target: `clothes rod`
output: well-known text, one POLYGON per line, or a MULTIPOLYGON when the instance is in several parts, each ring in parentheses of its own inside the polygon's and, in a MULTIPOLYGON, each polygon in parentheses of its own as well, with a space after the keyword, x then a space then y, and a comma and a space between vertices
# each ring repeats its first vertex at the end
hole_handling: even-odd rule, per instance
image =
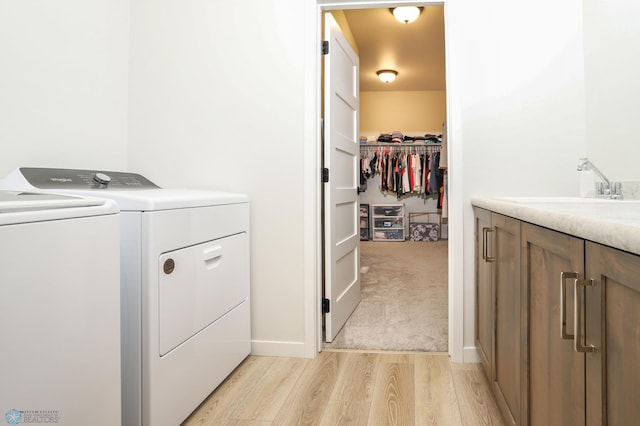
POLYGON ((439 143, 423 143, 419 142, 409 143, 402 143, 382 142, 377 143, 363 144, 358 145, 361 147, 368 147, 391 146, 405 147, 418 146, 424 146, 428 147, 429 146, 439 147, 443 144, 439 143))

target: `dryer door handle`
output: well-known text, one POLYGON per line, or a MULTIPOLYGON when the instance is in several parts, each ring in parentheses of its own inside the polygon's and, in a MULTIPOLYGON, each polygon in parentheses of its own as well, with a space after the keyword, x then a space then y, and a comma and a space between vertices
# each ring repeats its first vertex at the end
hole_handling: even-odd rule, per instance
POLYGON ((223 254, 223 247, 220 245, 211 246, 203 249, 203 259, 206 265, 209 269, 215 268, 218 264, 223 254))

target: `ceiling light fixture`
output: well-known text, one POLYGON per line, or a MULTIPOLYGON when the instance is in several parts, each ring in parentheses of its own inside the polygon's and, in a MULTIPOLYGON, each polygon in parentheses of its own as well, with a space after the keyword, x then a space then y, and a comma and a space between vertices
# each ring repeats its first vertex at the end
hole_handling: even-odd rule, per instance
POLYGON ((380 70, 376 72, 376 73, 381 81, 385 83, 389 83, 394 81, 396 78, 398 74, 398 72, 394 70, 380 70))
POLYGON ((422 11, 423 7, 409 6, 403 7, 398 7, 390 9, 395 18, 400 22, 407 24, 412 22, 416 20, 419 16, 422 11))

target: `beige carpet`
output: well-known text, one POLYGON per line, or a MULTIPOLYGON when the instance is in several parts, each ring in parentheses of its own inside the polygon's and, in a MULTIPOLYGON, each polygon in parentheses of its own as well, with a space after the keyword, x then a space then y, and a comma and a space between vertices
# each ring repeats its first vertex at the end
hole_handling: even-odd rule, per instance
POLYGON ((442 352, 447 352, 448 337, 447 246, 447 239, 434 242, 361 242, 361 270, 367 272, 361 274, 362 300, 352 315, 332 343, 324 344, 328 348, 341 349, 396 350, 442 352))

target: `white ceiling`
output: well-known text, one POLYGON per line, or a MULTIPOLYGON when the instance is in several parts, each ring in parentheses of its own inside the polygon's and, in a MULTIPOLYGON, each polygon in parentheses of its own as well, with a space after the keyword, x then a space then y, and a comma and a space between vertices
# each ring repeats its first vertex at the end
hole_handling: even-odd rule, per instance
POLYGON ((345 10, 345 15, 359 50, 360 64, 360 91, 416 91, 445 90, 444 6, 427 6, 417 20, 409 24, 402 24, 395 20, 389 8, 373 9, 345 10), (375 72, 381 69, 393 69, 398 71, 398 77, 394 82, 387 84, 380 82, 375 72))

